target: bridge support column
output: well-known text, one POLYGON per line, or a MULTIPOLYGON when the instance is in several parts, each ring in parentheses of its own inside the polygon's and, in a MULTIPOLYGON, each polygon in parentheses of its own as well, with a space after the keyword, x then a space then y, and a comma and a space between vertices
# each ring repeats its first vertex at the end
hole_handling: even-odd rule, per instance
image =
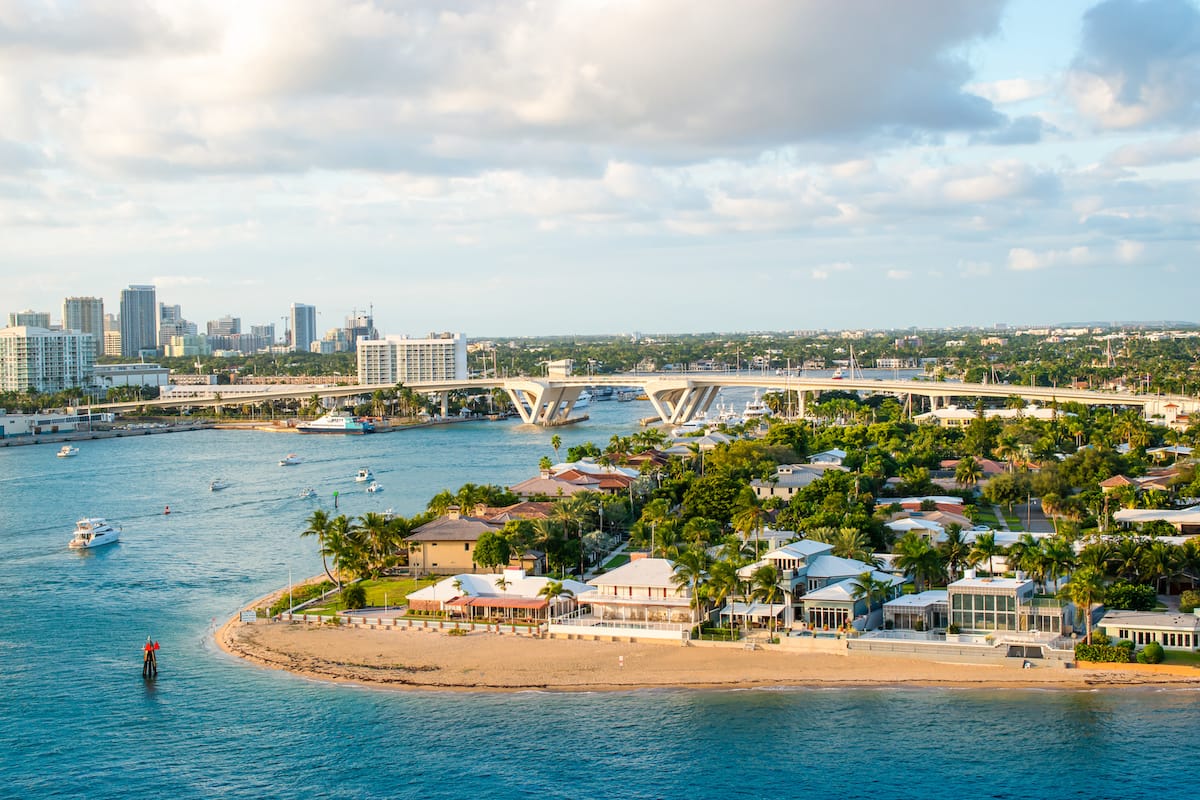
POLYGON ((694 386, 689 381, 656 386, 646 386, 647 394, 660 419, 667 424, 680 424, 691 420, 699 412, 707 412, 720 390, 720 386, 694 386))
POLYGON ((445 391, 440 393, 440 411, 442 419, 446 419, 448 415, 448 398, 449 392, 445 391))

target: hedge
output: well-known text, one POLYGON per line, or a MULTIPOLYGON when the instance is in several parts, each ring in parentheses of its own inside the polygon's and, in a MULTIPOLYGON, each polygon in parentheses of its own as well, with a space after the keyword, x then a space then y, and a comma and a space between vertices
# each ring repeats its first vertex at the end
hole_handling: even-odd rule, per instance
POLYGON ((1133 661, 1132 652, 1124 647, 1095 644, 1087 644, 1082 642, 1075 645, 1075 656, 1077 660, 1090 662, 1105 663, 1128 663, 1133 661))

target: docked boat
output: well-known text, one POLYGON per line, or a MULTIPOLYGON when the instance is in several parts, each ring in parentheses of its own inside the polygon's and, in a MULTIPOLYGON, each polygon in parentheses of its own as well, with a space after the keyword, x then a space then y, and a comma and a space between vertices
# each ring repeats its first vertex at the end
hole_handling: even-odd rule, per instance
POLYGON ((110 524, 104 518, 85 518, 79 520, 76 524, 73 537, 68 544, 71 549, 88 549, 114 543, 119 541, 120 529, 110 524))
POLYGON ((366 487, 366 491, 370 493, 377 493, 383 491, 383 487, 378 483, 373 481, 366 487))
POLYGON ((289 453, 277 463, 281 466, 289 466, 301 463, 299 457, 293 453, 289 453))
POLYGON ((306 487, 305 489, 301 490, 298 496, 301 499, 313 499, 317 498, 317 493, 315 489, 311 487, 306 487))
POLYGON ((64 444, 57 453, 57 457, 62 458, 73 457, 79 454, 79 449, 68 444, 64 444))
POLYGON ((615 391, 613 387, 609 386, 600 386, 598 387, 592 387, 588 390, 591 394, 591 398, 593 402, 610 401, 615 398, 615 391))
POLYGON ((573 409, 580 409, 588 407, 592 399, 591 393, 586 389, 581 391, 573 404, 573 409))
POLYGON ((209 487, 210 491, 218 491, 226 489, 229 486, 228 482, 223 479, 218 478, 211 481, 209 487))
POLYGON ((743 410, 742 417, 746 420, 757 419, 766 416, 770 416, 772 412, 769 406, 761 400, 759 393, 755 392, 752 400, 747 401, 743 410))
POLYGON ((355 477, 355 482, 370 482, 374 481, 374 477, 370 468, 360 468, 355 477))
POLYGON ((320 433, 337 434, 360 434, 373 433, 375 429, 372 422, 350 415, 339 413, 331 412, 313 421, 300 423, 295 427, 298 432, 308 434, 320 433))
POLYGON ((638 398, 638 391, 630 389, 623 389, 616 392, 616 400, 619 402, 630 402, 638 398))

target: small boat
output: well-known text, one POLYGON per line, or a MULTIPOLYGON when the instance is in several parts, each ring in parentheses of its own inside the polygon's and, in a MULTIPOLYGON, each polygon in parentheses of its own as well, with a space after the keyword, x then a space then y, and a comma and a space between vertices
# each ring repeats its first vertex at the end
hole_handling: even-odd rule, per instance
POLYGON ((219 491, 228 488, 229 484, 222 479, 218 478, 211 481, 209 487, 210 491, 219 491))
POLYGON ((313 499, 317 498, 317 493, 315 489, 311 487, 304 488, 306 489, 301 490, 298 496, 301 499, 313 499))
POLYGON ((76 524, 73 537, 68 544, 71 549, 89 549, 117 542, 120 534, 120 529, 110 524, 103 518, 85 518, 79 520, 76 524))
POLYGON ((293 453, 289 453, 283 458, 279 460, 279 466, 289 466, 301 463, 299 457, 293 453))
POLYGON ((369 482, 375 480, 372 471, 368 468, 360 468, 355 477, 355 482, 369 482))
POLYGON ((296 427, 297 432, 305 434, 349 434, 360 435, 374 432, 375 428, 372 422, 350 415, 331 412, 311 422, 300 423, 296 427))
POLYGON ((366 491, 370 493, 377 493, 383 491, 383 487, 378 483, 373 481, 367 486, 366 491))
POLYGON ((832 380, 840 380, 844 379, 844 373, 842 367, 837 367, 831 377, 832 380))
POLYGON ((635 390, 623 389, 616 392, 616 400, 619 402, 630 402, 638 398, 638 392, 635 390))
POLYGON ((79 452, 79 448, 67 444, 62 446, 56 455, 60 458, 75 457, 79 452))

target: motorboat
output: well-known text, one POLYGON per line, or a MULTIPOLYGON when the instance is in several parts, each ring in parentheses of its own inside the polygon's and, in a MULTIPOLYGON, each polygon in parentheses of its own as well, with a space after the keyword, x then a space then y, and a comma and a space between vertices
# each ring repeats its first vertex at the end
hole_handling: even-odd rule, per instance
POLYGON ((289 466, 301 463, 299 457, 293 453, 289 453, 283 458, 279 460, 279 466, 289 466))
POLYGON ((378 483, 373 481, 366 487, 366 491, 370 493, 378 493, 383 491, 383 487, 378 483))
POLYGON ((842 367, 837 367, 834 371, 831 377, 832 380, 840 380, 844 379, 844 373, 842 367))
POLYGON ((317 493, 315 489, 311 487, 306 487, 305 489, 301 490, 298 496, 301 499, 317 499, 317 493))
POLYGON ((104 518, 84 518, 77 521, 73 537, 68 544, 71 549, 88 549, 114 543, 119 540, 120 529, 110 524, 104 518))
POLYGON ((630 402, 638 398, 638 391, 630 389, 617 390, 616 397, 617 402, 630 402))
POLYGON ((222 479, 218 478, 211 481, 209 487, 210 491, 219 491, 228 488, 229 483, 222 479))
POLYGON ((60 458, 75 457, 79 452, 79 448, 66 444, 59 449, 56 455, 60 458))
POLYGON ((331 412, 313 421, 301 423, 296 426, 297 431, 305 434, 322 433, 345 434, 364 434, 374 432, 375 428, 372 422, 350 415, 339 413, 331 412))
POLYGON ((374 481, 374 476, 372 472, 369 468, 360 468, 355 477, 355 482, 369 482, 374 481))

